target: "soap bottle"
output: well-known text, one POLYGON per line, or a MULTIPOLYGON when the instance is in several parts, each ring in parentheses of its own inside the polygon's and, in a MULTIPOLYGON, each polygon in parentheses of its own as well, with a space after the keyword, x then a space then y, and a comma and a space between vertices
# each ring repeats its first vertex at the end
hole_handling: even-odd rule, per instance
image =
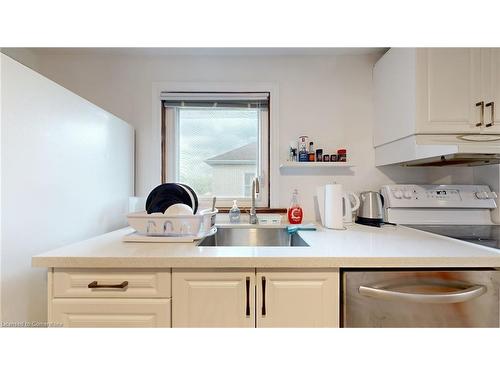
POLYGON ((240 223, 240 210, 237 205, 237 201, 235 200, 233 200, 233 205, 229 212, 229 219, 231 223, 240 223))
POLYGON ((288 219, 290 224, 301 224, 303 216, 303 211, 301 207, 300 206, 299 198, 297 189, 295 189, 292 196, 290 207, 288 210, 288 219))

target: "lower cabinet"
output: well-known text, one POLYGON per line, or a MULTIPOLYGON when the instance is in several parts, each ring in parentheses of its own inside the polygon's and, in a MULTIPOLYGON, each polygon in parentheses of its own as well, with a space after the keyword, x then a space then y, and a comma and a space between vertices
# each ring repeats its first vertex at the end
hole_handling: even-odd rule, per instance
POLYGON ((170 314, 171 308, 171 299, 105 299, 101 298, 95 299, 88 298, 62 299, 53 299, 52 306, 51 322, 60 324, 65 327, 140 327, 144 328, 151 327, 171 327, 171 322, 170 314))
POLYGON ((172 269, 172 327, 339 327, 339 278, 338 270, 332 269, 325 270, 293 269, 258 270, 252 269, 220 270, 172 269))
POLYGON ((339 327, 339 269, 268 269, 243 268, 233 269, 199 269, 49 269, 48 282, 49 323, 66 327, 297 327, 339 327))
POLYGON ((185 269, 172 269, 172 294, 173 298, 172 321, 172 327, 255 327, 255 269, 226 270, 222 269, 207 270, 185 269))
POLYGON ((256 327, 339 327, 339 273, 331 270, 258 270, 256 274, 257 292, 257 300, 256 327))

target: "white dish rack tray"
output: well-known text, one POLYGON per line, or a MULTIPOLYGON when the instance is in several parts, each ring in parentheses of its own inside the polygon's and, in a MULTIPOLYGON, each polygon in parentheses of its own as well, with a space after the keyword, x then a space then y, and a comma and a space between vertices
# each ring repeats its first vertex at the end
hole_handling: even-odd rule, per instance
POLYGON ((124 237, 123 241, 130 242, 188 242, 193 241, 214 233, 216 229, 215 224, 217 209, 213 210, 204 210, 195 215, 186 215, 170 216, 160 213, 147 214, 146 211, 134 213, 127 215, 129 225, 136 231, 124 237))

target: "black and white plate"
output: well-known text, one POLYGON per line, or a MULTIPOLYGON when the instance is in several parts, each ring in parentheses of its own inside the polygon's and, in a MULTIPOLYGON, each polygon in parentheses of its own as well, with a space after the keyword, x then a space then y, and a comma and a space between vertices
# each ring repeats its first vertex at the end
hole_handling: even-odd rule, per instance
POLYGON ((167 208, 174 204, 181 203, 190 206, 193 210, 193 214, 195 214, 198 208, 198 200, 196 194, 193 189, 186 185, 174 183, 164 183, 154 188, 150 193, 147 198, 145 207, 148 214, 157 212, 160 213, 164 213, 167 208))

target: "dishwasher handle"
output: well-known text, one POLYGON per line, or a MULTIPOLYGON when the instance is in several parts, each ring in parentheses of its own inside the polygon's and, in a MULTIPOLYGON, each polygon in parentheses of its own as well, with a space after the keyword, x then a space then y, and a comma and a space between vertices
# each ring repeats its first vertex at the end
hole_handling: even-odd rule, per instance
POLYGON ((391 301, 403 302, 426 303, 440 303, 444 304, 461 303, 469 301, 486 293, 487 289, 485 285, 474 285, 462 290, 452 292, 429 294, 411 293, 394 291, 386 289, 364 286, 359 286, 359 293, 363 296, 391 301))

